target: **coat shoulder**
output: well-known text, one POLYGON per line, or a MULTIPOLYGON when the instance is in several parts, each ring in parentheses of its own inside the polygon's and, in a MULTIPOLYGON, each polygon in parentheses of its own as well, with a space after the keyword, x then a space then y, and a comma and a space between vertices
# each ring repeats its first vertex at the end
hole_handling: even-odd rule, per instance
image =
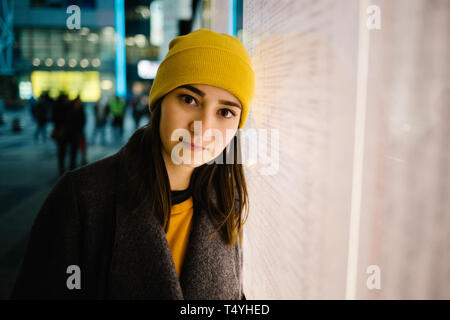
POLYGON ((117 188, 118 180, 118 174, 120 163, 121 152, 114 153, 116 154, 111 155, 87 165, 71 171, 67 174, 69 176, 71 186, 77 200, 77 204, 81 212, 96 212, 96 216, 99 213, 104 211, 112 205, 117 188))
POLYGON ((84 193, 102 191, 106 192, 111 189, 114 185, 119 167, 119 162, 120 152, 114 154, 79 168, 73 170, 69 172, 72 184, 77 191, 84 193))

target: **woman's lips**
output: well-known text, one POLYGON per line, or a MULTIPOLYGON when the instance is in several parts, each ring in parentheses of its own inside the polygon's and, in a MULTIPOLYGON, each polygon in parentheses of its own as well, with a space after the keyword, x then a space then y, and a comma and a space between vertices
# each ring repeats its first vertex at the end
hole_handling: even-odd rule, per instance
POLYGON ((189 143, 185 141, 182 141, 183 143, 189 147, 190 146, 191 151, 201 151, 206 149, 205 147, 196 145, 193 143, 189 143))

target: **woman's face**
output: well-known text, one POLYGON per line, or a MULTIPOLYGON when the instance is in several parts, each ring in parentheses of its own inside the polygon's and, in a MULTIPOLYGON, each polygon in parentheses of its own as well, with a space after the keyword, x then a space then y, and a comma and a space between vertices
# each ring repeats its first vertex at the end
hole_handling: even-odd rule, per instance
POLYGON ((192 167, 197 167, 216 158, 229 143, 238 129, 242 107, 238 99, 231 93, 221 88, 203 84, 191 84, 178 87, 164 97, 161 103, 160 135, 162 144, 162 152, 174 161, 174 154, 183 159, 183 164, 192 167))

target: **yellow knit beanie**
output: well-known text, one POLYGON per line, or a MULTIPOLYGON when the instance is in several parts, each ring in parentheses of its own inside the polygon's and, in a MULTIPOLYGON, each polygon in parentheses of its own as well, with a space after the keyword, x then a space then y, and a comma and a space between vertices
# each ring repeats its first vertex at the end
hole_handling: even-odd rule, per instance
POLYGON ((199 29, 189 34, 173 38, 169 44, 169 51, 159 67, 150 92, 149 110, 152 111, 157 100, 179 86, 187 84, 205 84, 223 88, 237 97, 242 105, 241 116, 239 128, 243 128, 254 95, 255 77, 250 58, 243 44, 236 38, 227 34, 214 32, 206 29, 199 29))

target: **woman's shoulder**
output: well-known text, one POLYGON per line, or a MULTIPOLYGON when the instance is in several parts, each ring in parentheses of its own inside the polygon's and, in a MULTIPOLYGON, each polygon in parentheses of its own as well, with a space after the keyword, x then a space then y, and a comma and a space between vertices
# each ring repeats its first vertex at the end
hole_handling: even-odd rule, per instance
POLYGON ((105 192, 109 189, 112 189, 115 185, 119 168, 121 154, 121 150, 119 152, 105 157, 92 163, 70 171, 67 174, 70 179, 73 188, 82 193, 91 192, 105 192))

